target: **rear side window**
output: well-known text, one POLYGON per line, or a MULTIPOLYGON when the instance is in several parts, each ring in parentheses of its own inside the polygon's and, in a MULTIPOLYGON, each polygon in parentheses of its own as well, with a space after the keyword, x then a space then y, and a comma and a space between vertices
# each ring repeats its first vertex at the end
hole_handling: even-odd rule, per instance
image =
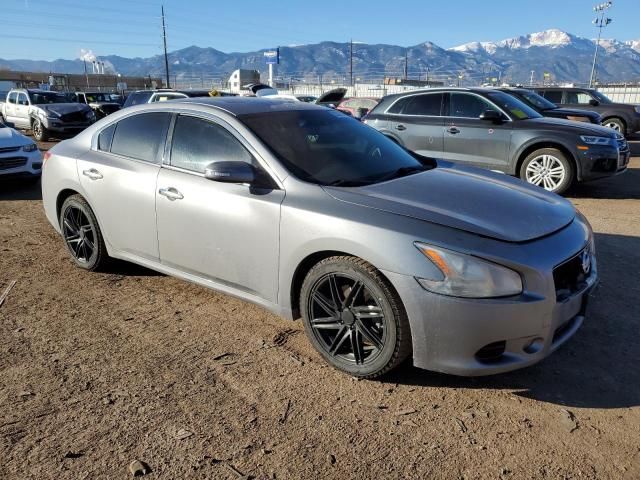
POLYGON ((432 93, 434 94, 414 95, 399 99, 387 112, 391 113, 409 115, 434 116, 440 116, 441 113, 443 93, 432 93))
POLYGON ((8 103, 15 104, 17 103, 17 93, 15 92, 11 92, 8 97, 8 103))
POLYGON ((235 137, 222 127, 214 123, 200 118, 188 116, 179 116, 176 121, 175 127, 172 139, 171 160, 171 165, 177 167, 200 173, 204 173, 206 166, 215 161, 240 161, 255 165, 253 157, 235 137))
POLYGON ((111 145, 111 153, 117 154, 139 160, 150 162, 157 162, 159 150, 164 147, 164 143, 171 116, 170 113, 158 112, 134 115, 118 122, 115 131, 111 145))
POLYGON ((101 131, 98 137, 98 144, 97 146, 98 150, 109 152, 110 150, 112 141, 116 127, 116 124, 114 124, 101 131))
POLYGON ((562 103, 562 91, 545 91, 544 96, 546 99, 554 103, 558 104, 562 103))

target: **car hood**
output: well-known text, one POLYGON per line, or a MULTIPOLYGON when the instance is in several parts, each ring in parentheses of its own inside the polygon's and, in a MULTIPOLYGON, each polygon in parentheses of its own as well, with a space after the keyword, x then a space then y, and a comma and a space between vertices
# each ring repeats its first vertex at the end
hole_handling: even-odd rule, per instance
POLYGON ((57 103, 55 104, 42 104, 34 105, 37 107, 48 112, 52 112, 61 115, 78 112, 87 112, 91 110, 89 106, 85 104, 73 103, 57 103))
POLYGON ((4 127, 0 129, 0 148, 9 147, 16 147, 26 145, 32 143, 29 139, 12 128, 4 127))
POLYGON ((527 128, 549 129, 556 130, 561 128, 565 131, 572 130, 578 135, 595 135, 615 138, 616 136, 614 130, 604 126, 592 124, 584 122, 577 122, 564 119, 548 117, 541 117, 514 122, 514 124, 522 128, 529 129, 527 128))
POLYGON ((576 212, 571 203, 559 196, 504 175, 473 168, 456 166, 448 162, 438 161, 438 167, 421 173, 369 186, 351 188, 339 187, 323 187, 327 193, 337 200, 425 221, 508 242, 525 242, 550 234, 573 222, 576 212))
POLYGON ((593 111, 567 108, 561 107, 563 108, 556 108, 549 110, 545 110, 544 113, 550 112, 561 115, 574 116, 585 116, 593 118, 599 118, 600 116, 598 113, 593 111))

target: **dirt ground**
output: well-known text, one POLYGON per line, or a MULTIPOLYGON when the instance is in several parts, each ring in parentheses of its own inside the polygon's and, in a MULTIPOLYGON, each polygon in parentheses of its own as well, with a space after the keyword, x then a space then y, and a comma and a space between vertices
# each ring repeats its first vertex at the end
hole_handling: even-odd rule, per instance
POLYGON ((470 379, 431 373, 406 365, 380 381, 357 381, 326 366, 307 342, 301 324, 280 319, 251 304, 131 265, 119 264, 110 273, 88 273, 73 267, 61 240, 44 218, 39 185, 0 184, 0 293, 13 280, 18 281, 0 310, 0 479, 112 479, 132 477, 128 467, 135 458, 147 463, 152 472, 143 478, 195 479, 357 479, 639 479, 640 470, 640 158, 635 158, 625 175, 577 187, 569 196, 595 227, 601 282, 593 295, 586 324, 568 344, 537 366, 500 376, 470 379))

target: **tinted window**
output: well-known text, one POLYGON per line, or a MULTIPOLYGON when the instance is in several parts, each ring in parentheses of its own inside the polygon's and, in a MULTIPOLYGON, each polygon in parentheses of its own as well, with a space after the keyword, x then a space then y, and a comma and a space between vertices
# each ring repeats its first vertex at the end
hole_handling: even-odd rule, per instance
POLYGON ((170 114, 158 112, 159 113, 148 113, 136 115, 126 118, 118 122, 112 142, 111 148, 111 152, 117 154, 140 160, 151 162, 155 162, 159 151, 164 145, 164 141, 170 120, 170 114))
POLYGON ((100 133, 98 137, 98 144, 97 146, 99 150, 108 152, 110 149, 116 126, 116 124, 114 124, 103 130, 100 133))
POLYGON ((410 97, 402 112, 403 114, 412 115, 435 116, 440 116, 441 112, 442 98, 442 93, 437 94, 415 95, 410 97))
POLYGON ((126 107, 140 104, 147 103, 153 93, 151 92, 132 92, 127 98, 123 106, 126 107))
MULTIPOLYGON (((487 97, 496 104, 503 110, 509 113, 513 119, 520 120, 532 118, 540 118, 541 116, 539 113, 522 101, 517 98, 500 91, 495 91, 487 94, 487 97)), ((494 110, 493 106, 488 108, 494 110)))
POLYGON ((495 110, 495 108, 486 101, 478 96, 464 93, 450 93, 450 111, 449 115, 454 117, 477 118, 486 110, 495 110))
POLYGON ((580 104, 587 105, 592 99, 591 95, 583 92, 569 91, 566 93, 567 98, 566 103, 571 104, 580 104))
POLYGON ((345 186, 367 185, 426 170, 435 166, 429 160, 416 157, 374 129, 338 111, 318 110, 280 111, 263 114, 246 115, 239 117, 267 146, 293 174, 305 181, 326 185, 345 186))
POLYGON ((16 104, 17 102, 17 93, 15 92, 11 92, 8 97, 8 103, 16 104))
POLYGON ((555 109, 556 105, 533 91, 523 90, 522 91, 518 91, 517 96, 522 98, 531 105, 537 108, 542 110, 555 109))
POLYGON ((209 164, 216 161, 240 161, 253 164, 253 156, 241 145, 239 141, 224 128, 211 122, 199 118, 187 116, 178 116, 173 135, 171 154, 171 165, 204 174, 205 167, 209 164))
POLYGON ((398 100, 389 108, 388 113, 398 114, 402 113, 403 110, 406 105, 409 101, 411 97, 406 97, 398 100))
POLYGON ((544 98, 556 104, 558 104, 562 103, 562 91, 546 91, 544 94, 544 98))

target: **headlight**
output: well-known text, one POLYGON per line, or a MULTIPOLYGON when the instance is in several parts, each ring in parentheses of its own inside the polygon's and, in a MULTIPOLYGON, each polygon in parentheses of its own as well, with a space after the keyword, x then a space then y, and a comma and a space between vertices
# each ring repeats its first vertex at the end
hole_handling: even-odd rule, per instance
POLYGON ((37 150, 37 145, 34 143, 30 143, 32 144, 24 145, 21 149, 25 152, 32 152, 36 150, 37 150))
POLYGON ((591 136, 583 135, 585 136, 580 136, 581 140, 586 144, 593 145, 611 145, 615 143, 615 139, 608 137, 595 136, 591 136))
POLYGON ((467 255, 417 242, 415 246, 442 272, 442 278, 435 280, 418 278, 419 283, 426 289, 435 293, 452 296, 470 298, 489 298, 516 295, 522 292, 523 288, 521 277, 517 272, 499 265, 467 255))

